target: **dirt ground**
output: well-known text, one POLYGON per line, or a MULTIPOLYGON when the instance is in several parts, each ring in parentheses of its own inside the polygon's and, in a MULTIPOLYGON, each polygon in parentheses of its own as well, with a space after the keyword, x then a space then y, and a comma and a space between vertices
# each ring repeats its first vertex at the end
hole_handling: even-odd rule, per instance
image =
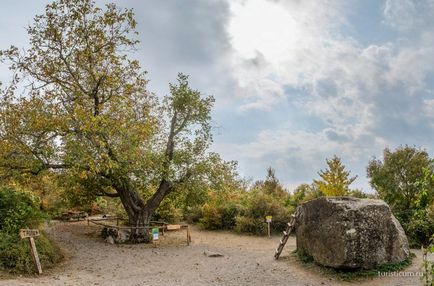
MULTIPOLYGON (((419 277, 376 277, 350 283, 341 281, 321 273, 317 268, 307 268, 299 262, 289 253, 295 249, 295 238, 290 237, 279 261, 273 259, 274 251, 278 244, 280 237, 276 236, 271 238, 248 236, 225 232, 200 231, 194 227, 192 234, 192 245, 186 246, 185 231, 167 233, 158 246, 148 245, 114 245, 106 243, 99 237, 99 228, 87 226, 86 222, 70 222, 66 223, 54 222, 49 230, 51 236, 66 253, 66 260, 54 269, 47 271, 39 277, 22 277, 0 281, 0 286, 31 285, 119 285, 126 286, 161 285, 282 285, 363 285, 367 286, 406 285, 422 285, 419 277), (204 251, 220 252, 224 257, 206 257, 204 251)), ((410 267, 403 271, 418 271, 421 264, 421 251, 413 250, 417 256, 410 267)))

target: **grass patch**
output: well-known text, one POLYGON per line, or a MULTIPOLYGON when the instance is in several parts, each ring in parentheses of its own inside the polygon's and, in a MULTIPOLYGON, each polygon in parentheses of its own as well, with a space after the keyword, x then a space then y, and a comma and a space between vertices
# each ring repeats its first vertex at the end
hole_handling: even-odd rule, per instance
POLYGON ((302 262, 305 264, 314 263, 314 258, 303 251, 301 250, 297 250, 292 253, 295 254, 296 254, 297 258, 302 262))
POLYGON ((345 281, 351 281, 363 279, 368 278, 377 277, 379 272, 391 272, 400 271, 406 268, 411 265, 412 261, 415 256, 414 253, 410 253, 410 256, 405 260, 401 262, 397 263, 393 263, 380 265, 372 269, 365 269, 361 268, 357 269, 345 269, 347 270, 333 268, 320 265, 315 262, 312 256, 308 255, 301 251, 294 251, 293 254, 301 263, 310 268, 314 268, 321 273, 334 278, 345 281))

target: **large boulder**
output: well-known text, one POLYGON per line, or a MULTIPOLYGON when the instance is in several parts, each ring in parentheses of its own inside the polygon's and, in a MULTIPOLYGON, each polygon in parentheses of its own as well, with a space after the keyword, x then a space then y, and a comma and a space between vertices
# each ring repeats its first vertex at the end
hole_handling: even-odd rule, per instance
POLYGON ((322 265, 340 269, 357 268, 369 269, 381 264, 401 262, 409 256, 409 250, 407 238, 400 224, 393 215, 388 205, 383 200, 361 199, 346 197, 324 197, 304 203, 296 209, 296 227, 297 249, 303 253, 313 257, 314 261, 322 265))

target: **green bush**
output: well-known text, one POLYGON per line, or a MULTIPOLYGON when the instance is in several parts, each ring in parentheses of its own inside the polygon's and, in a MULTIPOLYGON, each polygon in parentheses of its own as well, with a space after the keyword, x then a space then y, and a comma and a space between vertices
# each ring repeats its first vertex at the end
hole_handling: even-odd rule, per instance
POLYGON ((0 230, 1 232, 18 234, 19 229, 37 225, 43 220, 44 216, 38 207, 38 199, 30 194, 13 190, 8 188, 0 188, 0 230))
POLYGON ((211 204, 207 203, 202 208, 202 217, 199 221, 199 225, 203 228, 205 229, 212 230, 222 229, 222 216, 218 208, 215 204, 211 204))
POLYGON ((217 202, 213 201, 206 204, 202 207, 201 212, 202 217, 199 220, 200 226, 206 229, 212 230, 223 229, 232 229, 235 227, 237 215, 242 211, 242 206, 238 202, 230 201, 221 201, 217 202))
MULTIPOLYGON (((35 267, 31 256, 29 243, 27 239, 22 240, 19 236, 19 228, 36 228, 43 220, 45 216, 38 208, 39 204, 37 198, 28 193, 18 191, 8 188, 0 188, 0 268, 5 269, 11 272, 18 272, 31 273, 35 271, 35 267)), ((62 256, 58 248, 48 239, 44 233, 34 239, 43 268, 49 267, 61 259, 62 256)))
POLYGON ((238 232, 260 235, 266 234, 267 230, 267 225, 264 218, 269 215, 273 216, 271 225, 272 231, 283 231, 286 227, 291 215, 296 208, 290 204, 290 196, 276 178, 272 169, 268 169, 268 174, 265 181, 258 181, 254 183, 250 189, 245 188, 234 190, 231 192, 215 192, 207 194, 209 199, 199 210, 188 216, 195 219, 199 218, 199 223, 203 228, 212 230, 223 229, 233 229, 238 232))
POLYGON ((245 232, 255 234, 266 234, 267 226, 265 222, 265 216, 271 215, 272 217, 271 230, 275 232, 285 230, 288 222, 289 222, 291 213, 294 211, 293 207, 287 207, 284 205, 285 201, 283 197, 276 197, 256 190, 248 194, 246 202, 246 207, 244 211, 241 215, 236 217, 236 225, 235 230, 238 232, 245 232))
POLYGON ((200 220, 203 216, 202 207, 190 207, 185 210, 184 216, 188 223, 192 224, 197 223, 199 223, 200 220))
POLYGON ((296 187, 292 194, 287 200, 287 201, 286 205, 291 206, 295 209, 297 207, 301 204, 308 201, 319 198, 324 196, 324 195, 319 189, 317 185, 313 183, 309 185, 304 183, 296 187))
POLYGON ((236 217, 242 212, 243 208, 241 205, 235 202, 227 202, 227 203, 221 206, 219 210, 220 210, 222 223, 222 228, 225 229, 232 229, 235 227, 236 223, 236 217))
MULTIPOLYGON (((12 234, 0 232, 0 268, 6 269, 8 271, 14 273, 33 273, 36 271, 30 249, 28 239, 22 239, 16 234, 12 234)), ((43 269, 50 268, 62 259, 63 256, 59 248, 49 240, 42 231, 41 236, 35 237, 35 242, 38 253, 43 269)))
POLYGON ((240 233, 248 233, 257 235, 261 235, 265 234, 267 230, 266 223, 264 223, 264 219, 260 218, 256 218, 244 216, 237 216, 236 218, 236 222, 235 231, 239 232, 240 233))
POLYGON ((410 247, 418 248, 422 245, 427 247, 434 232, 434 203, 430 208, 419 210, 414 211, 413 215, 409 218, 408 222, 403 222, 403 227, 405 230, 409 240, 410 247))

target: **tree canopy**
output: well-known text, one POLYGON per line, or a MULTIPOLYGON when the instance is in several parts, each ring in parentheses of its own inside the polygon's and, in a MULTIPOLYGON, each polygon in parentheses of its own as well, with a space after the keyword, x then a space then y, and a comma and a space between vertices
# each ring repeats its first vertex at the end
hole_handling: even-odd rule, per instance
POLYGON ((395 150, 385 149, 382 160, 374 158, 369 163, 367 170, 371 185, 377 192, 380 198, 384 200, 391 206, 392 210, 402 224, 409 238, 411 245, 419 247, 421 244, 425 245, 429 244, 434 232, 434 168, 433 161, 425 150, 414 148, 416 147, 402 146, 395 150))
POLYGON ((46 172, 55 172, 93 196, 119 197, 129 217, 130 224, 138 226, 146 225, 161 202, 168 194, 190 182, 207 180, 207 166, 225 163, 216 155, 212 155, 214 159, 210 165, 208 147, 212 141, 210 129, 210 113, 214 100, 211 96, 204 96, 198 91, 191 88, 186 75, 179 74, 176 83, 170 84, 170 94, 162 100, 147 90, 146 72, 141 68, 139 62, 130 57, 137 44, 134 15, 132 10, 119 8, 111 3, 100 9, 92 0, 58 0, 46 6, 45 13, 34 18, 34 22, 27 29, 30 39, 30 49, 22 50, 15 46, 0 52, 1 60, 9 65, 14 74, 11 84, 1 90, 0 107, 0 177, 5 180, 26 174, 34 176, 46 172))
POLYGON ((383 151, 383 160, 373 158, 367 167, 367 171, 371 186, 376 190, 380 197, 390 204, 396 211, 407 210, 416 206, 418 199, 422 194, 424 189, 434 196, 434 184, 424 179, 432 177, 434 171, 432 161, 426 151, 407 146, 402 146, 393 151, 387 148, 383 151), (424 188, 420 184, 424 181, 424 188))

